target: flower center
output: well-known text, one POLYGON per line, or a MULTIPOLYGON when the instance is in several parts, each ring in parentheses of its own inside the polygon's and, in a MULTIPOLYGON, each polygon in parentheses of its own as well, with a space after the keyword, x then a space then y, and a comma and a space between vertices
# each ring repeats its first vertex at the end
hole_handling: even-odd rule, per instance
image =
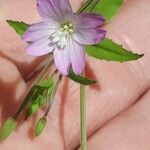
POLYGON ((56 31, 52 36, 52 40, 51 42, 55 44, 56 44, 57 48, 61 50, 65 48, 67 44, 69 39, 74 32, 73 24, 70 22, 66 23, 61 24, 59 29, 57 30, 56 31))

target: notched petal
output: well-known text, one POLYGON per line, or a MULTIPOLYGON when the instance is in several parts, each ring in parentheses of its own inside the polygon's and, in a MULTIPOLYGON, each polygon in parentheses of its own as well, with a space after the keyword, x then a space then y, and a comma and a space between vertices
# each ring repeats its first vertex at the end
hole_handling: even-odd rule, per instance
POLYGON ((81 13, 83 14, 79 14, 76 18, 76 24, 77 28, 95 28, 99 26, 102 26, 105 22, 104 16, 103 18, 101 15, 94 13, 81 13))
POLYGON ((103 40, 104 39, 106 35, 106 31, 99 28, 92 28, 90 29, 81 29, 73 36, 74 40, 81 44, 82 45, 91 45, 96 44, 103 40))

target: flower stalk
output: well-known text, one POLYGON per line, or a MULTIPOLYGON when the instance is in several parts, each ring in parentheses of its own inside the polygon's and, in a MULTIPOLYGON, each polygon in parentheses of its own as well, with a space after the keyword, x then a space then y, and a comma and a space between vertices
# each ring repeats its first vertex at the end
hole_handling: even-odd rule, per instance
POLYGON ((87 135, 86 132, 87 134, 86 129, 86 105, 85 90, 85 85, 80 84, 80 123, 81 137, 81 148, 82 150, 86 150, 87 144, 87 135))

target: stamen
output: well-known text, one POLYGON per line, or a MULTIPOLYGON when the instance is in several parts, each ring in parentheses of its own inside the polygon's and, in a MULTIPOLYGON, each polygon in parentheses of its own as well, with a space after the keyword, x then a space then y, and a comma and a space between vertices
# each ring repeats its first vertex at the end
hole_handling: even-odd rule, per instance
POLYGON ((63 28, 68 30, 69 29, 67 25, 63 25, 65 26, 63 28))
POLYGON ((62 50, 63 49, 65 48, 67 44, 69 39, 73 33, 74 31, 73 26, 74 25, 70 22, 62 24, 61 24, 59 29, 51 36, 51 42, 55 44, 56 44, 57 48, 62 50))
POLYGON ((75 31, 73 29, 69 29, 69 32, 73 33, 75 31))

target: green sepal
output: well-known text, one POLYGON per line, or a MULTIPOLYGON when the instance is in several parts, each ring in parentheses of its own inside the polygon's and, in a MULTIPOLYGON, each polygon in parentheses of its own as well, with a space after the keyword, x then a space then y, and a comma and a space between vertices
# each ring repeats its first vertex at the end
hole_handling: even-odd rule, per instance
POLYGON ((54 81, 50 79, 46 80, 40 82, 35 85, 38 89, 45 89, 43 90, 48 89, 49 89, 54 85, 54 81))
POLYGON ((45 127, 46 125, 46 121, 47 123, 46 118, 42 117, 44 118, 39 119, 39 120, 36 125, 35 130, 35 135, 38 136, 41 134, 45 127))
POLYGON ((38 99, 39 108, 40 106, 41 108, 46 106, 47 100, 47 96, 40 95, 38 99))
POLYGON ((10 20, 6 20, 9 25, 21 36, 22 36, 29 27, 30 25, 23 22, 15 21, 10 20))
POLYGON ((106 38, 107 39, 105 39, 101 42, 99 44, 88 46, 86 46, 86 51, 88 55, 101 60, 115 61, 124 62, 129 61, 136 60, 142 57, 143 55, 144 54, 140 54, 132 53, 132 52, 127 50, 120 45, 119 45, 115 43, 111 40, 106 38))
POLYGON ((8 118, 5 122, 3 126, 2 127, 1 131, 0 132, 0 140, 2 141, 8 138, 8 137, 16 127, 17 122, 16 121, 16 120, 12 118, 8 118))
POLYGON ((28 108, 26 112, 25 119, 26 119, 30 116, 38 111, 39 107, 39 103, 37 102, 35 102, 31 104, 29 108, 28 108))
POLYGON ((76 75, 71 69, 68 76, 71 80, 72 80, 78 83, 85 85, 91 85, 97 83, 97 81, 89 79, 86 77, 80 76, 82 75, 76 75))

